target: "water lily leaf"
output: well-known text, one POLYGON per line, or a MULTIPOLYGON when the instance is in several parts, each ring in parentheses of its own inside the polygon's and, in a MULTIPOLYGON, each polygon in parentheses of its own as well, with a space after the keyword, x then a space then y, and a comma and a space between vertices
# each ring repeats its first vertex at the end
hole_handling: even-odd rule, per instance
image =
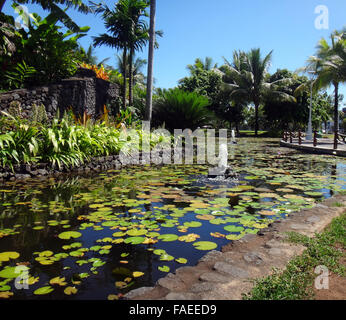
POLYGON ((54 288, 50 286, 45 286, 43 287, 42 287, 34 291, 34 294, 37 295, 45 295, 50 293, 55 290, 54 289, 54 288))
POLYGON ((128 285, 129 284, 123 281, 119 281, 115 282, 115 284, 116 288, 121 289, 125 289, 128 285))
POLYGON ((188 243, 196 241, 196 239, 200 238, 201 237, 197 234, 187 234, 189 235, 181 236, 179 237, 178 240, 183 242, 187 242, 188 243))
POLYGON ((170 267, 168 266, 159 266, 158 269, 160 271, 167 273, 170 271, 170 267))
POLYGON ((10 260, 11 259, 17 259, 20 255, 19 253, 15 252, 4 252, 0 253, 0 262, 5 262, 10 260))
POLYGON ((98 267, 102 266, 106 264, 106 262, 101 260, 97 260, 93 262, 93 267, 98 267))
POLYGON ((185 227, 189 228, 193 227, 191 228, 196 228, 202 226, 202 223, 197 221, 192 221, 190 222, 185 222, 184 225, 185 227))
POLYGON ((164 254, 167 252, 165 250, 161 249, 157 249, 152 252, 156 255, 160 255, 159 256, 164 254))
POLYGON ((215 216, 211 215, 203 214, 205 215, 196 215, 196 218, 202 220, 206 220, 206 221, 215 219, 215 216))
POLYGON ((230 235, 226 235, 226 239, 229 240, 234 240, 232 241, 239 240, 245 235, 241 234, 236 235, 238 234, 228 234, 230 235))
POLYGON ((193 243, 193 245, 197 250, 201 250, 205 251, 212 250, 217 248, 217 244, 213 242, 207 241, 201 241, 193 243))
POLYGON ((312 192, 308 191, 303 193, 309 196, 319 198, 317 197, 322 197, 323 195, 323 193, 321 192, 312 192))
POLYGON ((130 229, 132 230, 128 230, 127 233, 129 236, 133 236, 133 237, 137 236, 141 236, 147 234, 148 231, 145 229, 130 229))
POLYGON ((170 261, 174 260, 174 257, 166 253, 165 253, 161 255, 160 256, 160 260, 163 261, 170 261))
POLYGON ((240 232, 244 230, 244 228, 239 226, 231 225, 226 226, 224 228, 225 230, 233 233, 234 232, 240 232))
POLYGON ((145 238, 143 237, 130 237, 128 238, 123 241, 127 244, 131 244, 135 245, 143 243, 145 240, 145 238))
POLYGON ((16 267, 6 267, 2 270, 0 272, 0 278, 4 278, 11 279, 18 277, 21 273, 21 272, 25 272, 30 269, 29 268, 25 266, 20 266, 20 269, 16 267))
POLYGON ((158 239, 163 241, 164 242, 170 242, 178 240, 178 235, 174 234, 163 234, 158 237, 158 239))
POLYGON ((179 259, 175 259, 175 261, 181 264, 186 264, 188 260, 184 258, 177 258, 179 259))
POLYGON ((61 239, 68 240, 72 238, 78 238, 82 236, 83 235, 79 232, 73 231, 65 231, 67 232, 63 232, 58 235, 59 238, 61 239))
POLYGON ((134 273, 132 274, 134 278, 137 278, 142 276, 145 274, 143 272, 135 271, 136 272, 132 272, 134 273))
POLYGON ((69 286, 70 287, 66 287, 64 290, 64 292, 67 296, 68 295, 76 294, 78 292, 77 288, 69 286))
POLYGON ((46 251, 40 252, 39 255, 41 257, 49 257, 53 255, 53 252, 48 250, 46 251))
POLYGON ((6 299, 14 295, 13 292, 5 291, 4 292, 0 292, 0 298, 6 299))
POLYGON ((82 257, 84 256, 84 252, 78 251, 73 251, 69 253, 70 256, 77 257, 82 257))
POLYGON ((66 280, 65 277, 56 277, 54 278, 53 278, 48 282, 52 285, 66 286, 68 284, 64 281, 66 280))
POLYGON ((8 291, 12 289, 11 288, 9 285, 3 285, 5 286, 0 286, 0 292, 8 291))

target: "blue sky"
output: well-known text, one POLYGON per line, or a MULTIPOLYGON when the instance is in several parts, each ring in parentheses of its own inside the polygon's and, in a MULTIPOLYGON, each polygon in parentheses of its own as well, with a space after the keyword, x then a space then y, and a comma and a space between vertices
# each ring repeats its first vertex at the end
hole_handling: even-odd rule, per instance
MULTIPOLYGON (((328 37, 333 30, 343 28, 346 24, 345 14, 346 10, 346 0, 213 0, 157 0, 157 29, 164 31, 164 37, 159 39, 160 48, 155 51, 155 57, 154 76, 156 80, 155 86, 167 88, 177 85, 177 81, 188 74, 186 64, 192 64, 197 57, 203 58, 210 55, 216 63, 222 64, 224 57, 231 59, 233 51, 238 49, 247 50, 257 47, 265 54, 273 50, 273 60, 270 72, 274 72, 279 68, 286 68, 294 71, 303 66, 310 55, 314 54, 316 45, 322 37, 328 37), (315 8, 320 5, 326 5, 329 11, 329 30, 319 30, 315 28, 315 21, 318 16, 315 12, 315 8)), ((81 40, 81 44, 86 48, 92 41, 92 37, 105 31, 101 17, 81 14, 69 9, 70 16, 81 26, 89 25, 91 29, 86 37, 81 40)), ((110 65, 115 63, 114 51, 106 47, 96 48, 96 53, 100 60, 107 57, 111 57, 110 65)), ((46 14, 37 6, 27 5, 30 12, 36 12, 43 16, 46 14)), ((4 11, 13 15, 13 10, 10 5, 11 1, 7 0, 4 11)), ((147 53, 145 48, 139 56, 146 58, 147 53)), ((111 7, 116 1, 105 0, 111 7)), ((345 85, 342 90, 346 97, 345 85)))

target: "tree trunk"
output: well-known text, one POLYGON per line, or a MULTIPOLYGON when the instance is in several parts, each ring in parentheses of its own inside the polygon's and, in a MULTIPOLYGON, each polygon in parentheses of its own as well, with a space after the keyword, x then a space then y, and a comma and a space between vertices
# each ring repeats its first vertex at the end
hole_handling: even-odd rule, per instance
POLYGON ((0 0, 0 12, 1 14, 4 5, 6 1, 7 0, 0 0))
POLYGON ((129 105, 132 106, 133 106, 133 82, 134 84, 133 77, 133 58, 134 52, 133 48, 130 49, 129 62, 129 105))
POLYGON ((259 114, 258 110, 259 112, 258 108, 259 110, 259 105, 257 102, 255 105, 255 136, 258 137, 259 124, 258 122, 259 118, 258 120, 259 117, 258 112, 259 114))
POLYGON ((123 87, 123 106, 124 110, 126 109, 126 105, 127 97, 126 98, 127 92, 127 71, 126 73, 127 65, 127 50, 128 49, 124 48, 123 53, 123 76, 124 80, 123 87))
POLYGON ((338 147, 338 132, 339 122, 338 124, 339 118, 338 104, 339 92, 339 84, 338 82, 334 82, 335 92, 334 111, 334 149, 337 149, 338 147))
POLYGON ((149 42, 148 67, 147 80, 147 90, 146 105, 146 109, 145 120, 151 122, 152 118, 152 106, 153 84, 153 70, 154 56, 155 34, 155 29, 156 7, 156 0, 151 0, 150 3, 150 28, 149 33, 150 37, 149 42))

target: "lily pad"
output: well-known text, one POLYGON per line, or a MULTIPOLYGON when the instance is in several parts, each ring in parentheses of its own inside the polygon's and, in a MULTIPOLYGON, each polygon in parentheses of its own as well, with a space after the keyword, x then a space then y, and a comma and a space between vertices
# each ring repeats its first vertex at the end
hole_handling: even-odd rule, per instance
POLYGON ((10 260, 11 259, 17 259, 20 255, 19 253, 15 252, 4 252, 0 253, 0 262, 6 262, 10 260))
POLYGON ((34 291, 34 294, 37 295, 45 295, 50 293, 55 290, 54 289, 54 288, 50 286, 44 286, 46 287, 42 287, 34 291))
POLYGON ((158 237, 158 239, 163 241, 164 242, 170 242, 178 240, 179 236, 175 234, 163 234, 158 237))
POLYGON ((75 239, 80 237, 83 235, 79 232, 75 231, 65 231, 67 232, 63 232, 58 235, 59 238, 61 239, 68 240, 72 238, 75 239))
POLYGON ((207 241, 200 241, 193 243, 193 246, 198 250, 206 251, 213 250, 217 248, 217 244, 213 242, 207 241))
POLYGON ((168 266, 159 266, 158 269, 159 271, 167 273, 170 271, 170 267, 168 266))
POLYGON ((128 238, 123 241, 127 244, 131 244, 135 245, 143 243, 145 240, 145 238, 143 237, 130 237, 128 238))

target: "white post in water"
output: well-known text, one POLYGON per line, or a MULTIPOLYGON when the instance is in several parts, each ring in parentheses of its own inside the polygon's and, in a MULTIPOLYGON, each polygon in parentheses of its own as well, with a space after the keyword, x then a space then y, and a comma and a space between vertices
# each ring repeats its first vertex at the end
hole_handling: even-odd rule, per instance
POLYGON ((220 150, 219 158, 219 162, 218 167, 221 168, 226 169, 228 166, 228 149, 227 144, 223 143, 220 146, 219 150, 220 150))

